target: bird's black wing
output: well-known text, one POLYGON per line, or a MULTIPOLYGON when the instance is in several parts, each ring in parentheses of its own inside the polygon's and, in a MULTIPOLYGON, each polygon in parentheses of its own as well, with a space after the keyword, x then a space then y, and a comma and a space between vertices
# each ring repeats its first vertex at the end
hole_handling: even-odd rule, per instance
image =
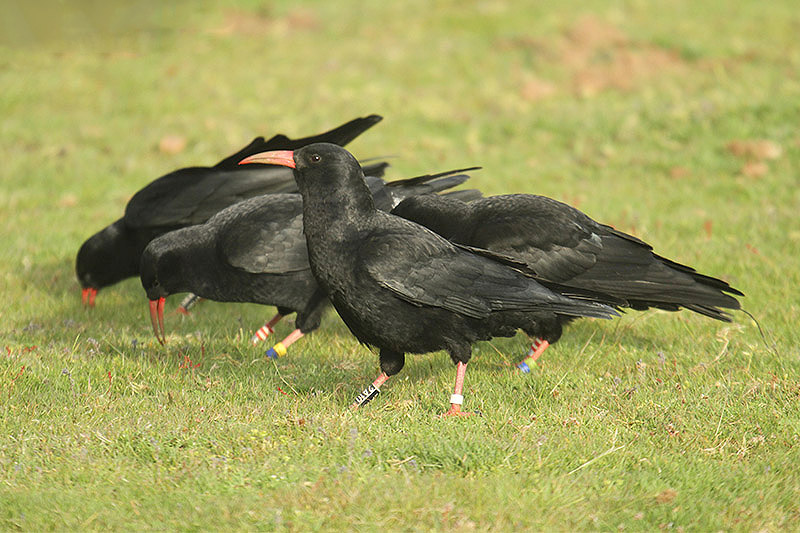
POLYGON ((298 139, 292 139, 282 134, 278 134, 267 140, 262 137, 257 137, 248 145, 236 153, 224 159, 215 165, 216 168, 235 168, 242 159, 260 152, 276 150, 294 150, 309 144, 324 142, 344 146, 383 119, 378 115, 370 115, 366 117, 357 118, 329 131, 316 135, 298 139))
POLYGON ((456 240, 478 247, 490 249, 504 253, 524 262, 540 277, 559 282, 564 282, 593 268, 602 249, 601 226, 579 211, 567 205, 545 197, 530 195, 505 195, 487 198, 473 202, 472 223, 467 230, 471 234, 458 236, 456 240))
POLYGON ((219 213, 208 222, 218 226, 217 250, 221 258, 233 267, 252 273, 266 273, 279 274, 310 269, 302 222, 302 197, 298 194, 282 194, 257 197, 244 201, 219 213))
POLYGON ((398 297, 414 305, 438 307, 473 318, 484 318, 492 312, 505 310, 548 311, 585 316, 609 316, 609 308, 593 303, 573 301, 552 292, 516 270, 483 256, 477 255, 456 246, 434 233, 415 224, 390 215, 384 215, 393 219, 392 223, 372 230, 368 235, 362 235, 359 244, 359 262, 372 280, 398 297))
MULTIPOLYGON (((262 136, 256 137, 247 145, 235 153, 225 158, 216 164, 213 168, 226 168, 231 169, 237 167, 239 162, 243 159, 264 150, 267 145, 284 143, 287 144, 292 141, 284 135, 278 134, 268 141, 262 136)), ((266 148, 266 150, 277 150, 282 148, 278 147, 276 148, 266 148)))
POLYGON ((142 228, 182 226, 202 223, 221 210, 235 203, 251 197, 266 194, 293 192, 298 191, 290 168, 264 165, 248 169, 245 165, 232 170, 200 167, 181 169, 166 175, 152 182, 135 194, 126 207, 125 223, 132 228, 142 228))
POLYGON ((629 306, 639 310, 654 307, 669 310, 685 307, 713 318, 728 320, 728 316, 716 306, 735 309, 740 307, 736 299, 724 293, 742 295, 724 281, 697 273, 694 269, 654 254, 650 245, 635 237, 594 221, 576 209, 548 198, 530 195, 508 195, 477 201, 469 244, 490 248, 524 261, 535 274, 548 280, 612 295, 627 301, 629 306))
MULTIPOLYGON (((129 202, 125 211, 125 223, 132 228, 177 227, 202 223, 224 208, 245 199, 265 194, 296 192, 297 188, 291 169, 279 166, 258 164, 242 166, 237 165, 243 158, 263 151, 278 150, 293 150, 312 143, 323 142, 344 145, 380 121, 382 117, 375 114, 352 120, 325 133, 299 139, 292 139, 280 134, 268 140, 258 136, 245 147, 211 167, 193 167, 180 169, 156 179, 136 193, 129 202)), ((379 164, 374 167, 380 176, 385 165, 379 164)))
POLYGON ((730 294, 742 296, 741 292, 722 280, 698 273, 693 268, 673 261, 653 253, 651 246, 636 238, 608 226, 604 226, 601 237, 602 249, 592 269, 573 278, 569 283, 601 291, 607 291, 626 299, 632 308, 641 310, 651 307, 674 311, 684 307, 709 317, 724 321, 730 321, 730 315, 718 308, 740 309, 740 303, 730 294))

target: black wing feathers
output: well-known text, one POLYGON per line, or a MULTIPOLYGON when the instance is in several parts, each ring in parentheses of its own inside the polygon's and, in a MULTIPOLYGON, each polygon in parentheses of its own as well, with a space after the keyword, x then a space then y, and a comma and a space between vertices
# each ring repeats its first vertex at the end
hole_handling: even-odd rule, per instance
MULTIPOLYGON (((372 279, 402 299, 417 306, 423 305, 439 307, 474 318, 486 318, 492 311, 519 310, 533 311, 538 309, 584 316, 609 316, 608 308, 582 302, 572 302, 545 289, 523 274, 495 261, 455 246, 432 232, 419 230, 419 226, 404 221, 392 224, 390 231, 378 230, 360 243, 360 261, 372 279)), ((392 216, 397 222, 402 220, 392 216)))
POLYGON ((362 133, 382 120, 379 115, 368 115, 370 116, 355 119, 325 133, 294 140, 282 134, 278 134, 267 140, 262 137, 257 137, 247 146, 216 164, 214 168, 235 168, 242 159, 260 152, 276 150, 294 150, 311 143, 325 142, 344 146, 356 138, 362 133))
POLYGON ((309 269, 307 249, 302 231, 302 198, 296 194, 284 194, 257 197, 247 200, 220 212, 207 223, 218 228, 217 250, 222 259, 231 266, 252 273, 267 273, 278 274, 309 269))

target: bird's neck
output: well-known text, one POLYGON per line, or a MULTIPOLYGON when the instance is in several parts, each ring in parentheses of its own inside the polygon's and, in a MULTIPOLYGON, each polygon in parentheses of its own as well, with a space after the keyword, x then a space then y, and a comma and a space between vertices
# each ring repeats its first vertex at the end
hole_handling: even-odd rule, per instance
POLYGON ((362 176, 354 176, 349 182, 340 187, 324 190, 306 188, 301 186, 301 193, 303 197, 303 208, 304 224, 310 224, 314 226, 317 234, 324 235, 339 228, 343 231, 347 226, 356 225, 362 220, 374 214, 376 210, 372 195, 362 176))
POLYGON ((343 284, 348 278, 345 273, 350 271, 352 257, 358 250, 359 233, 370 226, 370 221, 377 215, 371 195, 362 180, 361 186, 354 191, 352 187, 342 191, 326 191, 326 194, 312 195, 303 194, 303 223, 311 268, 318 281, 325 291, 332 294, 345 290, 343 284))

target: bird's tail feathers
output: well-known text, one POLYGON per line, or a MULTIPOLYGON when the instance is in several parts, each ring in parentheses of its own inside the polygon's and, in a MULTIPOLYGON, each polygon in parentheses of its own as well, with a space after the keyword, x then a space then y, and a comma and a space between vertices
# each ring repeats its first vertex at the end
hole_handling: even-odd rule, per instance
POLYGON ((483 194, 480 190, 476 189, 463 189, 465 190, 450 191, 444 192, 440 195, 442 196, 467 203, 478 199, 483 198, 483 194))
POLYGON ((453 170, 437 174, 420 176, 413 178, 392 181, 386 184, 387 190, 392 198, 392 208, 406 198, 419 195, 437 193, 453 188, 467 181, 471 177, 466 172, 480 168, 478 166, 469 168, 453 170))
POLYGON ((276 150, 295 150, 310 144, 323 142, 344 146, 383 119, 378 115, 370 115, 366 117, 357 118, 329 131, 317 135, 296 139, 292 139, 282 134, 278 134, 267 140, 262 137, 257 137, 241 150, 224 159, 215 165, 216 168, 235 168, 242 159, 261 152, 276 150))
MULTIPOLYGON (((430 174, 404 179, 392 181, 385 184, 389 187, 400 187, 407 188, 413 186, 427 184, 440 178, 452 177, 472 171, 482 169, 478 166, 451 170, 435 174, 430 174)), ((464 180, 468 179, 470 175, 465 175, 464 180)))
POLYGON ((389 162, 381 161, 376 163, 372 163, 362 167, 363 172, 365 176, 382 177, 385 175, 385 170, 389 167, 389 162))
POLYGON ((563 285, 558 283, 536 278, 539 283, 554 292, 572 299, 595 302, 611 306, 617 309, 628 306, 628 302, 622 298, 608 294, 604 292, 586 288, 563 285))
POLYGON ((547 307, 547 311, 559 314, 578 317, 609 319, 620 316, 620 312, 609 306, 598 302, 579 300, 574 300, 570 303, 550 303, 547 307))

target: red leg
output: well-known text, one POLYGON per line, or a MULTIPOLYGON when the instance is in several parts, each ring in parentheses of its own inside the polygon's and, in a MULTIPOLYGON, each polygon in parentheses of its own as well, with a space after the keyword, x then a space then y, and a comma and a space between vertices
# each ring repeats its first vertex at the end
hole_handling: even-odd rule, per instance
POLYGON ((286 355, 288 347, 295 342, 304 336, 300 329, 296 329, 291 333, 282 341, 276 344, 265 353, 266 357, 274 359, 286 355))
POLYGON ((448 411, 441 415, 441 417, 454 416, 468 416, 473 415, 473 413, 460 411, 463 403, 463 397, 462 393, 464 380, 466 371, 466 363, 458 362, 457 365, 457 369, 456 380, 453 393, 450 400, 451 404, 450 408, 448 411))
POLYGON ((284 316, 278 313, 256 332, 252 338, 251 341, 254 346, 256 345, 261 341, 266 340, 267 337, 274 332, 274 327, 284 316))
POLYGON ((390 377, 383 371, 373 382, 373 383, 366 388, 358 395, 356 399, 350 407, 354 410, 364 405, 377 396, 380 392, 380 388, 390 377))
POLYGON ((516 365, 523 373, 530 373, 531 367, 542 354, 550 345, 548 341, 537 337, 532 344, 525 359, 516 365))

